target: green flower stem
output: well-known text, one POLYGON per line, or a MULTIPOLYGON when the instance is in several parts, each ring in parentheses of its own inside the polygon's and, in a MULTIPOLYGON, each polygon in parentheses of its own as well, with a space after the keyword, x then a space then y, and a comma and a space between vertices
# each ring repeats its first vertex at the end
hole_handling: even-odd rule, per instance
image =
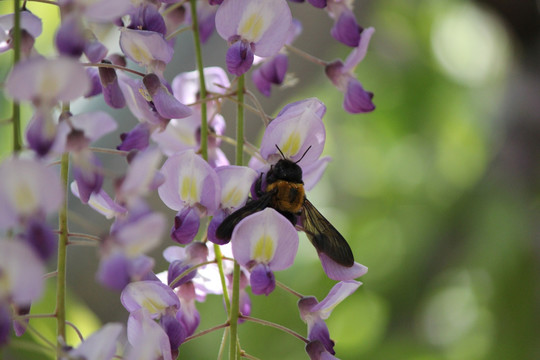
POLYGON ((202 331, 198 333, 188 337, 184 340, 184 343, 199 337, 205 335, 209 333, 223 328, 227 328, 229 325, 227 321, 226 323, 219 325, 213 327, 202 331))
POLYGON ((310 341, 296 332, 284 326, 268 321, 248 316, 240 315, 241 318, 252 322, 258 323, 262 325, 272 327, 287 333, 293 336, 306 343, 306 345, 310 341))
POLYGON ((61 180, 63 184, 65 192, 59 215, 59 232, 57 270, 56 308, 55 312, 57 319, 57 332, 59 355, 60 357, 60 351, 62 344, 59 342, 65 340, 66 328, 66 314, 65 310, 66 290, 66 268, 68 236, 68 223, 67 206, 68 202, 67 198, 69 163, 69 153, 65 152, 62 156, 61 165, 61 180))
MULTIPOLYGON (((20 5, 20 0, 13 0, 14 8, 14 17, 13 42, 13 67, 20 61, 21 53, 20 45, 21 43, 20 32, 21 34, 20 19, 21 12, 20 5)), ((22 150, 21 122, 20 115, 20 105, 18 101, 14 101, 12 111, 13 135, 13 149, 16 154, 22 150)))
POLYGON ((201 45, 197 14, 196 0, 190 0, 192 18, 192 22, 194 37, 195 49, 197 66, 199 74, 200 89, 199 91, 201 102, 201 139, 200 150, 202 157, 206 160, 208 160, 208 134, 207 111, 207 106, 205 100, 207 95, 202 57, 201 45))
POLYGON ((214 250, 216 261, 218 267, 223 294, 224 299, 227 311, 231 310, 230 304, 230 300, 227 287, 226 284, 225 276, 223 268, 223 257, 221 251, 220 246, 216 244, 214 244, 214 250))
MULTIPOLYGON (((239 358, 240 354, 238 350, 237 335, 239 312, 239 299, 240 277, 240 265, 235 261, 234 265, 232 298, 230 314, 230 331, 229 360, 235 360, 239 358)), ((237 93, 238 104, 237 107, 237 118, 236 137, 237 141, 236 152, 236 165, 242 166, 243 162, 243 152, 244 124, 244 75, 238 76, 237 93)))

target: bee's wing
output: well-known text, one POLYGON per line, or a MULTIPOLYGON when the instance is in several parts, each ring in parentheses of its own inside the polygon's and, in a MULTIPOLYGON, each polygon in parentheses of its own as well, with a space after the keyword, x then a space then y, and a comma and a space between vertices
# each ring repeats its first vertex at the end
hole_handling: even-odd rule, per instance
POLYGON ((351 248, 343 237, 331 223, 306 199, 303 206, 302 219, 302 225, 307 236, 318 251, 325 254, 336 262, 344 266, 349 267, 353 266, 354 262, 354 258, 351 248))
POLYGON ((224 219, 224 221, 220 224, 216 230, 216 237, 225 240, 229 240, 231 237, 234 229, 239 222, 246 217, 252 214, 263 210, 268 207, 273 194, 273 192, 268 192, 263 194, 260 198, 247 202, 244 206, 234 212, 224 219))

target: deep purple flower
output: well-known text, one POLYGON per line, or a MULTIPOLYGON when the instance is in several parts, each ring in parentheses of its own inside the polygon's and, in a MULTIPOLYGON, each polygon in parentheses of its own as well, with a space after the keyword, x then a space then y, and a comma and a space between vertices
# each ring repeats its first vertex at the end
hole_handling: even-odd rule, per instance
POLYGON ((74 15, 64 18, 56 34, 55 39, 56 48, 61 55, 72 57, 78 59, 83 53, 87 42, 85 34, 85 30, 81 21, 81 19, 74 15))
POLYGON ((271 88, 271 84, 281 85, 284 80, 288 65, 288 57, 284 54, 278 54, 268 61, 263 63, 260 67, 253 71, 252 75, 252 79, 258 90, 263 94, 270 97, 271 88))
MULTIPOLYGON (((117 75, 115 69, 111 68, 99 67, 99 76, 102 87, 103 95, 105 101, 109 106, 113 108, 118 109, 122 108, 126 106, 126 101, 120 87, 117 75)), ((103 60, 102 63, 106 64, 110 64, 111 62, 107 60, 103 60)))
POLYGON ((358 24, 354 15, 352 11, 342 11, 331 30, 331 34, 335 39, 348 46, 353 47, 358 46, 360 39, 360 34, 363 30, 358 24))
POLYGON ((133 129, 126 133, 122 133, 120 136, 122 143, 117 146, 117 150, 129 151, 134 150, 143 150, 147 148, 149 144, 150 132, 150 127, 148 123, 138 123, 133 129))
POLYGON ((30 245, 38 256, 45 261, 51 258, 56 253, 58 236, 52 230, 44 220, 33 218, 26 225, 24 233, 22 236, 26 243, 30 245))
POLYGON ((371 27, 362 31, 360 40, 358 46, 353 50, 344 63, 340 60, 334 61, 326 66, 326 74, 335 86, 346 95, 343 104, 344 109, 350 113, 361 113, 370 112, 375 109, 375 105, 372 103, 373 93, 366 91, 355 77, 354 72, 355 67, 362 61, 366 54, 368 45, 372 35, 375 30, 371 27))
MULTIPOLYGON (((333 350, 334 342, 330 339, 329 332, 324 320, 328 318, 333 310, 338 304, 355 291, 362 283, 355 281, 342 281, 334 286, 324 300, 319 303, 315 297, 305 297, 299 300, 298 305, 302 320, 308 324, 308 339, 311 341, 319 341, 330 354, 334 355, 335 351, 333 350)), ((316 353, 317 351, 312 350, 310 351, 316 353)))

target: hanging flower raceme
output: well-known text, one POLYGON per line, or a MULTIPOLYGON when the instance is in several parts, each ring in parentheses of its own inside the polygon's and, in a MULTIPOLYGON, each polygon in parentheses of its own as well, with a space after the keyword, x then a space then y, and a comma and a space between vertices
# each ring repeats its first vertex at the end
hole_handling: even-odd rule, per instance
POLYGON ((328 318, 333 310, 338 304, 355 291, 362 283, 355 281, 342 281, 334 286, 324 300, 319 303, 315 297, 305 297, 299 300, 298 305, 301 318, 308 326, 308 339, 312 342, 319 342, 323 345, 324 349, 323 351, 318 344, 308 345, 306 348, 311 359, 323 359, 320 354, 326 352, 335 355, 334 347, 334 343, 330 338, 328 328, 324 320, 328 318))
POLYGON ((226 0, 219 6, 216 16, 216 27, 218 34, 230 44, 226 57, 227 68, 230 73, 238 76, 246 72, 250 69, 255 56, 268 57, 277 53, 285 43, 291 25, 292 17, 286 0, 226 0))
POLYGON ((361 32, 361 38, 358 45, 350 54, 344 63, 340 60, 336 60, 328 64, 325 69, 326 74, 338 89, 345 94, 343 108, 350 113, 361 113, 370 112, 375 109, 375 105, 372 103, 373 93, 364 90, 361 84, 356 78, 354 74, 354 70, 358 64, 362 61, 366 54, 371 37, 374 32, 374 28, 370 27, 361 32))
POLYGON ((211 166, 192 150, 187 150, 170 157, 166 160, 161 170, 165 178, 164 184, 159 187, 158 193, 162 201, 170 208, 177 211, 171 233, 172 239, 183 244, 187 244, 193 240, 198 231, 200 223, 200 217, 213 214, 219 205, 220 187, 219 178, 211 166))

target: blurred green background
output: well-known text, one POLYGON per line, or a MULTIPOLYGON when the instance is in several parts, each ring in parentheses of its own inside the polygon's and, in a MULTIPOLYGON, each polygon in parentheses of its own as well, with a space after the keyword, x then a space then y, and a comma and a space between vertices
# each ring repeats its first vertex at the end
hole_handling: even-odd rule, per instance
MULTIPOLYGON (((327 142, 324 154, 334 158, 321 181, 307 196, 348 239, 357 261, 369 267, 369 273, 362 278, 363 286, 334 310, 327 322, 339 359, 417 359, 421 360, 540 359, 540 96, 540 19, 535 1, 488 0, 480 1, 439 0, 380 0, 356 2, 355 12, 361 25, 377 28, 366 58, 355 71, 366 89, 374 92, 377 109, 372 114, 350 115, 341 110, 342 94, 332 87, 321 68, 290 54, 290 70, 299 81, 293 88, 275 89, 272 99, 261 99, 265 111, 275 114, 284 104, 308 97, 319 97, 326 105, 327 142)), ((69 250, 69 281, 72 303, 78 305, 69 318, 88 335, 100 322, 124 321, 128 318, 118 299, 118 293, 103 289, 93 281, 98 258, 96 249, 76 247, 69 250)), ((329 33, 332 22, 325 13, 306 4, 291 4, 294 16, 301 19, 305 29, 294 45, 326 60, 347 57, 349 49, 334 42, 329 33)), ((240 342, 247 352, 261 359, 307 359, 301 342, 274 329, 246 322, 240 328, 240 342)), ((323 299, 334 283, 326 278, 311 245, 302 235, 300 251, 293 267, 276 275, 277 279, 303 294, 323 299)), ((299 318, 295 298, 279 289, 269 296, 253 297, 253 316, 280 323, 304 335, 306 328, 299 318)), ((222 335, 214 333, 181 346, 181 359, 215 359, 222 335)), ((71 230, 103 234, 109 225, 101 217, 81 207, 77 199, 69 199, 74 213, 71 230)), ((186 33, 179 37, 174 62, 167 67, 166 78, 194 69, 191 35, 186 33)), ((221 298, 211 297, 199 307, 202 319, 201 330, 225 321, 221 298)), ((215 34, 204 48, 205 65, 223 65, 225 42, 215 34)), ((129 112, 108 110, 119 122, 120 132, 103 140, 102 146, 115 146, 119 134, 136 124, 129 112)), ((40 50, 46 53, 57 20, 53 15, 46 22, 40 50)), ((248 115, 248 137, 255 142, 262 127, 256 116, 248 115)), ((2 153, 10 148, 10 126, 0 127, 2 153)), ((234 106, 225 107, 229 134, 234 135, 234 106)), ((10 55, 0 55, 2 79, 9 69, 10 55)), ((9 117, 10 106, 2 97, 0 104, 1 119, 9 117)), ((100 99, 82 103, 80 109, 104 107, 100 99)), ((156 272, 166 269, 159 251, 153 252, 157 259, 156 272)), ((23 358, 14 346, 5 353, 6 358, 23 358)), ((35 321, 36 327, 53 329, 50 320, 35 321)), ((122 159, 102 159, 113 168, 122 164, 122 159)), ((161 207, 172 223, 174 211, 161 207)), ((224 150, 232 155, 233 149, 224 144, 224 150)), ((152 199, 153 206, 157 209, 160 200, 152 199)), ((173 244, 165 237, 163 247, 173 244)))

